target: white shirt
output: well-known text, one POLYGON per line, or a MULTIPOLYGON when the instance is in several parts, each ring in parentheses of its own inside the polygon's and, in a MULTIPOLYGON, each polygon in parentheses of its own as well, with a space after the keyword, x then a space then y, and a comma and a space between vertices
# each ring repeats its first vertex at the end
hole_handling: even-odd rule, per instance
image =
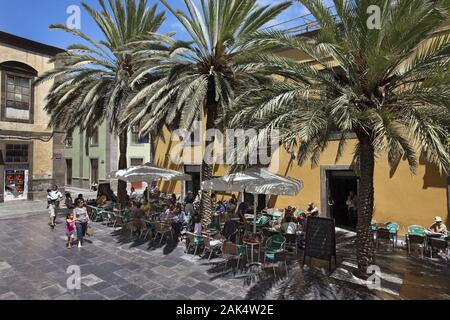
POLYGON ((202 227, 201 223, 196 223, 194 227, 194 234, 197 236, 202 236, 202 227))
POLYGON ((54 201, 58 200, 62 198, 62 194, 58 191, 52 191, 47 195, 47 199, 53 201, 54 201))

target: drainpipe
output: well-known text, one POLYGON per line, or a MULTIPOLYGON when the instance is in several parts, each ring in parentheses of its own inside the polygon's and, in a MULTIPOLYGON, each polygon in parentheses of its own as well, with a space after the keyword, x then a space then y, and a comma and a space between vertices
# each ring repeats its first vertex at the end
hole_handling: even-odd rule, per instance
POLYGON ((5 179, 4 173, 5 165, 3 158, 2 150, 0 150, 0 203, 3 203, 4 201, 5 179))

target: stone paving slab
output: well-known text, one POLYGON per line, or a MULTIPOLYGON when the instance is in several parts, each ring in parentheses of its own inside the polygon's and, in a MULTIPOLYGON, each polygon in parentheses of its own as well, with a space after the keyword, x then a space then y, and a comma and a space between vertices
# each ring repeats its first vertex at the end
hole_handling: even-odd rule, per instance
MULTIPOLYGON (((183 244, 165 243, 160 245, 151 241, 135 241, 127 235, 121 236, 120 230, 115 231, 99 223, 94 224, 95 236, 87 240, 83 248, 66 249, 62 219, 53 231, 47 225, 47 215, 34 217, 35 223, 31 226, 28 219, 19 217, 0 221, 0 300, 33 299, 74 300, 149 300, 180 299, 203 300, 214 299, 227 300, 260 299, 395 299, 410 298, 449 299, 450 285, 450 272, 447 264, 434 260, 418 260, 407 256, 402 252, 391 254, 380 253, 377 262, 382 270, 385 290, 372 291, 361 285, 352 283, 341 277, 330 277, 325 267, 321 263, 313 264, 313 268, 302 268, 298 260, 289 260, 289 277, 280 272, 274 278, 272 269, 251 271, 233 268, 231 263, 225 268, 224 260, 220 258, 212 259, 210 264, 207 259, 185 254, 183 244), (78 265, 81 271, 82 285, 80 290, 72 291, 66 288, 67 280, 70 275, 66 273, 68 266, 78 265), (415 280, 423 278, 423 283, 415 280), (31 234, 33 241, 28 241, 31 234)), ((338 270, 354 266, 353 245, 352 238, 345 234, 339 242, 338 270)))

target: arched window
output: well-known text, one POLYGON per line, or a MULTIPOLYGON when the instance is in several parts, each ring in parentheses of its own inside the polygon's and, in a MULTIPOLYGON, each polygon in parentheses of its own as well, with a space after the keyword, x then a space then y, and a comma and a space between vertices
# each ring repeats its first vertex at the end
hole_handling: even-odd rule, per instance
POLYGON ((33 81, 38 74, 36 70, 29 66, 23 63, 15 61, 9 61, 0 63, 1 89, 1 121, 15 122, 32 123, 34 122, 34 90, 33 81))

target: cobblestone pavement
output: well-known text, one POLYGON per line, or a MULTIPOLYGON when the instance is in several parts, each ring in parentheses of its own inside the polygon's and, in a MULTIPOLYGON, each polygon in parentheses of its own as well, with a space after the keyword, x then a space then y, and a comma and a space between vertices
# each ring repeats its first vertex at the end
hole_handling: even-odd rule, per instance
POLYGON ((65 242, 64 226, 61 222, 54 231, 47 227, 47 214, 0 221, 0 299, 54 299, 58 300, 73 299, 91 300, 102 299, 148 299, 152 300, 171 299, 185 300, 222 299, 372 299, 433 298, 449 299, 450 277, 448 265, 439 261, 424 261, 401 254, 382 254, 378 260, 383 270, 387 270, 383 290, 370 291, 366 286, 352 283, 345 279, 345 269, 354 266, 352 237, 342 232, 338 240, 338 269, 329 276, 326 263, 314 263, 312 267, 300 267, 298 260, 291 257, 288 278, 280 271, 275 279, 271 270, 237 270, 231 263, 226 267, 223 259, 217 257, 209 263, 207 259, 185 254, 182 244, 135 241, 130 235, 94 222, 95 236, 81 248, 66 249, 65 242), (67 267, 77 264, 81 269, 82 283, 81 290, 73 291, 67 289, 67 267))

